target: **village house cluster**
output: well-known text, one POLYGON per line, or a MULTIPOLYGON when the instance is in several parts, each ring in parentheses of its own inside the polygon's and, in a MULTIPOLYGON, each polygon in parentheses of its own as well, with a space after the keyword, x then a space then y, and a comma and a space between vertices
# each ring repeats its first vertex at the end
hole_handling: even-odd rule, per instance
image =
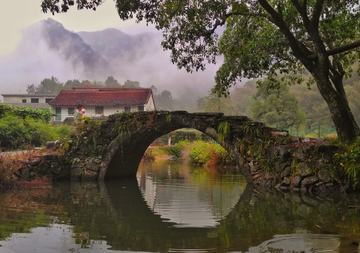
POLYGON ((4 99, 3 103, 15 106, 30 106, 34 108, 41 109, 50 108, 54 115, 54 122, 62 122, 69 118, 73 118, 75 111, 79 105, 82 105, 86 112, 86 116, 89 117, 108 116, 115 113, 120 112, 147 111, 156 110, 152 90, 149 88, 108 87, 104 86, 92 86, 88 84, 81 86, 74 86, 72 91, 63 90, 58 94, 1 94, 4 99))

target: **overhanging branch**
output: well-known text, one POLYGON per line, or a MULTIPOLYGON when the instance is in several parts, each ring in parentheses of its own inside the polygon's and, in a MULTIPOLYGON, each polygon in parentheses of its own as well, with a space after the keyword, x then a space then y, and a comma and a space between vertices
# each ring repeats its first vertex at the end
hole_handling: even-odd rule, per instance
MULTIPOLYGON (((326 52, 328 56, 337 54, 345 52, 355 48, 360 47, 360 40, 355 42, 342 46, 329 50, 326 52)), ((308 58, 310 58, 312 60, 318 59, 317 58, 317 54, 313 54, 308 56, 308 58)))

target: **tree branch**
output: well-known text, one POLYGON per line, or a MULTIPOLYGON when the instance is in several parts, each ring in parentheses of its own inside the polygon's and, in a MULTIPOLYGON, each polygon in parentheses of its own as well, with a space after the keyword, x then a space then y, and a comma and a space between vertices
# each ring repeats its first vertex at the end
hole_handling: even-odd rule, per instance
MULTIPOLYGON (((360 47, 360 40, 355 42, 342 46, 326 51, 326 52, 328 56, 337 54, 345 52, 351 50, 355 48, 360 47)), ((317 58, 317 54, 313 54, 308 56, 311 60, 316 60, 317 58)))
POLYGON ((318 28, 320 17, 322 10, 324 2, 324 0, 317 0, 315 5, 314 8, 313 14, 310 23, 311 27, 316 27, 316 29, 318 28))
POLYGON ((306 10, 306 2, 304 1, 305 6, 301 6, 298 0, 291 0, 291 1, 294 5, 301 16, 303 20, 304 24, 304 25, 307 29, 310 25, 310 21, 307 15, 306 10))
POLYGON ((273 23, 273 20, 268 16, 264 14, 249 13, 237 12, 228 12, 230 13, 225 14, 223 19, 221 20, 217 20, 214 25, 212 29, 207 31, 203 33, 203 36, 207 37, 214 33, 216 29, 220 26, 223 26, 226 22, 227 19, 232 16, 239 16, 256 17, 260 17, 268 19, 269 21, 273 23))
POLYGON ((304 52, 302 47, 300 46, 301 42, 298 41, 291 32, 290 30, 284 21, 282 16, 279 15, 268 2, 267 0, 257 0, 260 4, 265 10, 265 11, 269 13, 274 21, 274 23, 284 35, 287 39, 292 50, 296 58, 298 58, 302 63, 308 70, 313 67, 313 63, 311 61, 310 62, 308 57, 305 56, 309 55, 305 52, 304 52))

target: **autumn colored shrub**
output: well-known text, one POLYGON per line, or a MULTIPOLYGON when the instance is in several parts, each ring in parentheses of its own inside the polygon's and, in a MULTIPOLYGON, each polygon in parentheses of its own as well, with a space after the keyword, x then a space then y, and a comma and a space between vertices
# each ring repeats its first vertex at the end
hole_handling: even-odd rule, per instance
POLYGON ((34 182, 30 181, 28 182, 22 181, 17 181, 17 179, 14 175, 15 172, 22 168, 27 161, 39 156, 46 154, 54 154, 58 155, 57 150, 48 150, 44 148, 41 149, 25 153, 18 154, 9 156, 0 156, 0 189, 6 189, 10 188, 25 189, 41 187, 49 187, 50 181, 44 178, 42 180, 36 178, 34 182))
POLYGON ((232 160, 227 151, 224 149, 218 144, 213 143, 211 142, 207 142, 197 141, 192 143, 191 149, 189 154, 190 156, 190 162, 201 166, 213 166, 231 164, 232 160))

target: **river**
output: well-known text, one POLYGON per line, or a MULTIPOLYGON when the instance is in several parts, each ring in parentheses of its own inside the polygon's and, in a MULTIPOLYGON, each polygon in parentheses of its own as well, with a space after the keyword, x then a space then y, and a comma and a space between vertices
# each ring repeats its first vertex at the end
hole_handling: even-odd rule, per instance
POLYGON ((34 189, 29 191, 9 192, 0 195, 0 253, 27 252, 45 253, 74 252, 235 252, 265 253, 270 252, 283 253, 318 252, 359 252, 360 232, 360 194, 332 197, 321 197, 278 191, 260 192, 246 186, 245 178, 235 173, 219 174, 213 169, 194 167, 184 164, 164 162, 164 163, 141 164, 136 180, 124 180, 101 183, 89 182, 65 182, 56 184, 50 189, 34 189))

